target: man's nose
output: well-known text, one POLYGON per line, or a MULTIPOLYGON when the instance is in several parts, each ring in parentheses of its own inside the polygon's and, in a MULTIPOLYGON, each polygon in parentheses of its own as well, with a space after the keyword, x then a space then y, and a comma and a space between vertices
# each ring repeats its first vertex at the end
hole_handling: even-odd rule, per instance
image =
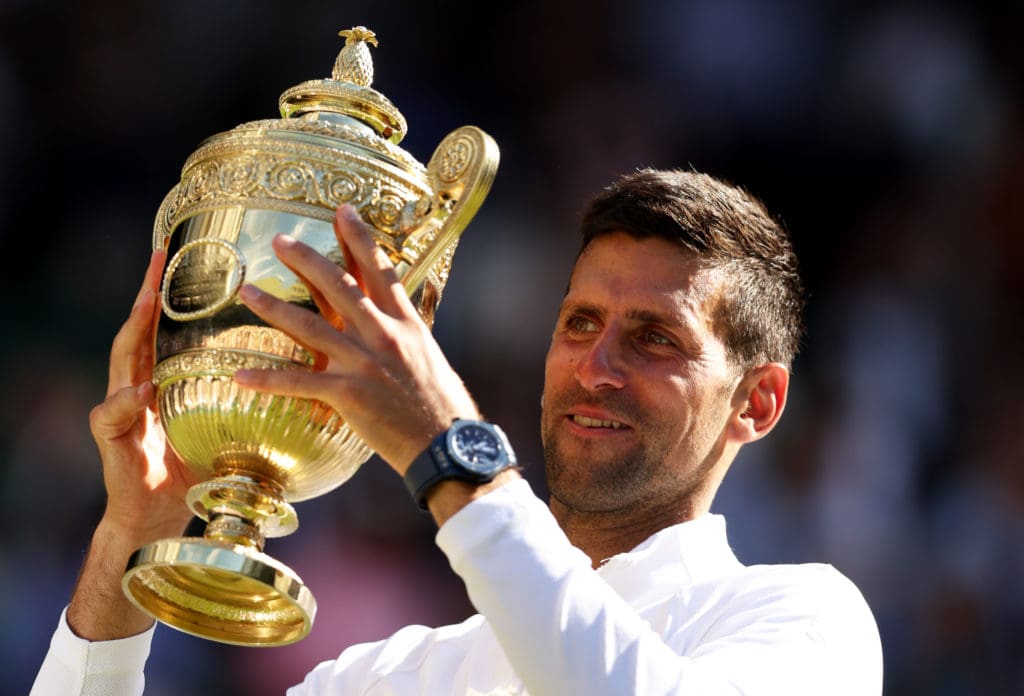
POLYGON ((576 375, 580 385, 589 390, 616 389, 625 385, 625 366, 622 346, 616 335, 606 331, 601 334, 589 347, 578 363, 576 369, 576 375))

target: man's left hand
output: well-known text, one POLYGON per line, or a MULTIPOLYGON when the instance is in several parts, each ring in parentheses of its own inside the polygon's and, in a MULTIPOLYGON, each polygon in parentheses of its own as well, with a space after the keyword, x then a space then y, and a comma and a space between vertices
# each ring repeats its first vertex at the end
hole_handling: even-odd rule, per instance
POLYGON ((334 222, 335 232, 346 259, 346 269, 338 266, 308 246, 281 234, 272 242, 279 259, 304 281, 319 309, 318 314, 271 296, 251 285, 243 286, 239 296, 251 310, 270 324, 282 330, 317 356, 314 370, 240 370, 233 379, 241 386, 284 395, 317 399, 335 408, 356 434, 401 474, 435 436, 449 427, 454 418, 480 418, 475 403, 416 310, 387 255, 375 243, 354 208, 345 205, 338 209, 334 222))

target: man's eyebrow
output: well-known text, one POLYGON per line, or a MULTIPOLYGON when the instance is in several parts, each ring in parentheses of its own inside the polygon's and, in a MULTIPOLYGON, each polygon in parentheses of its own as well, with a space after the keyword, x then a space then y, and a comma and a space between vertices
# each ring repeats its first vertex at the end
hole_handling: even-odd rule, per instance
POLYGON ((605 312, 600 306, 588 302, 571 300, 567 297, 560 307, 559 313, 571 312, 587 314, 592 316, 599 317, 603 316, 605 312))
POLYGON ((636 309, 628 310, 626 315, 629 320, 645 323, 658 324, 668 327, 678 327, 683 329, 692 331, 694 328, 693 320, 681 313, 672 312, 668 314, 645 309, 636 309))
MULTIPOLYGON (((656 324, 669 328, 678 329, 692 334, 696 333, 696 318, 688 316, 684 313, 665 313, 643 308, 627 309, 626 316, 630 321, 647 324, 656 324)), ((585 301, 575 301, 567 299, 560 307, 559 314, 576 313, 588 315, 599 319, 605 316, 607 310, 599 305, 585 301)))

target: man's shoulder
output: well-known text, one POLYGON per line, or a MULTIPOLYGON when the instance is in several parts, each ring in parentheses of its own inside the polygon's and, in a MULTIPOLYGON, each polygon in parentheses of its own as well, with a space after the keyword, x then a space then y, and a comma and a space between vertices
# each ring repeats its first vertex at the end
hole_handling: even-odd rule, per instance
POLYGON ((808 616, 822 617, 838 608, 870 612, 863 595, 855 584, 832 565, 821 563, 802 563, 798 564, 764 564, 738 567, 727 574, 712 580, 707 584, 724 600, 743 600, 743 604, 752 608, 785 606, 808 616))
MULTIPOLYGON (((712 665, 720 661, 726 671, 736 660, 746 664, 747 678, 757 680, 756 674, 779 676, 780 670, 796 670, 802 685, 844 684, 836 693, 881 693, 881 644, 877 626, 866 600, 854 583, 832 566, 824 564, 761 565, 745 566, 737 563, 688 582, 684 579, 673 588, 663 584, 665 603, 646 606, 641 613, 678 654, 712 665)), ((796 687, 791 693, 816 693, 796 687)))
POLYGON ((803 592, 844 592, 857 589, 853 582, 831 564, 823 563, 782 563, 778 564, 741 565, 731 576, 734 581, 741 584, 748 584, 753 587, 763 586, 799 589, 803 592))
POLYGON ((743 566, 707 585, 704 590, 721 609, 721 629, 733 622, 753 622, 780 629, 786 626, 806 633, 809 637, 830 644, 855 642, 863 646, 879 643, 877 625, 865 597, 853 581, 831 565, 819 563, 771 564, 743 566))

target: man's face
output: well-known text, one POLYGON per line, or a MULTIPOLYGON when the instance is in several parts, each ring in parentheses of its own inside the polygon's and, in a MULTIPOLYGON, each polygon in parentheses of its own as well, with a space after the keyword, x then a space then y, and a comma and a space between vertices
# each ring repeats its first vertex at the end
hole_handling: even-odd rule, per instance
POLYGON ((716 484, 714 468, 727 444, 726 426, 733 408, 730 402, 740 374, 727 360, 724 344, 713 334, 709 307, 719 286, 715 272, 701 266, 692 254, 665 240, 654 238, 639 240, 622 233, 612 233, 595 239, 576 263, 558 318, 546 362, 542 426, 548 484, 554 499, 571 510, 608 513, 640 506, 675 506, 695 492, 716 484))

